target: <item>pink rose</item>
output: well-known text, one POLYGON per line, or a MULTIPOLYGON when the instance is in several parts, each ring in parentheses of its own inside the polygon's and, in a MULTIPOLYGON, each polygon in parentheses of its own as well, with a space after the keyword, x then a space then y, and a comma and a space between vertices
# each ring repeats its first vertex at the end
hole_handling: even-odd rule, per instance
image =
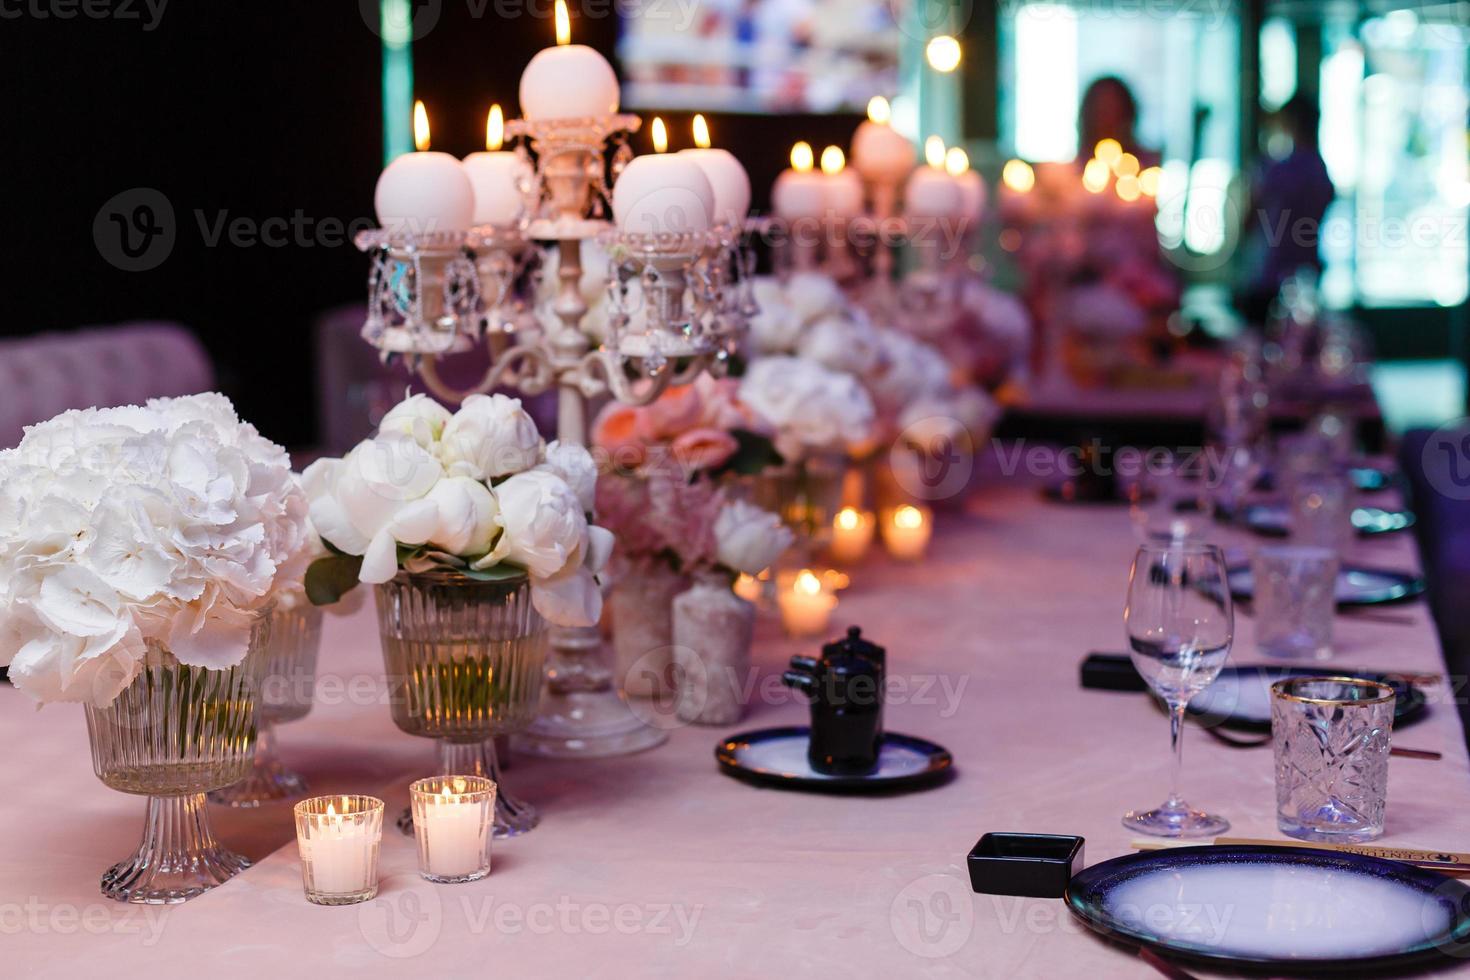
POLYGON ((647 457, 648 443, 641 417, 641 409, 613 402, 606 406, 594 422, 592 433, 593 443, 607 454, 614 469, 624 470, 637 468, 643 464, 647 457))
POLYGON ((672 445, 673 457, 679 464, 695 470, 714 469, 726 462, 739 449, 737 440, 729 433, 718 429, 700 428, 691 430, 674 439, 672 445))

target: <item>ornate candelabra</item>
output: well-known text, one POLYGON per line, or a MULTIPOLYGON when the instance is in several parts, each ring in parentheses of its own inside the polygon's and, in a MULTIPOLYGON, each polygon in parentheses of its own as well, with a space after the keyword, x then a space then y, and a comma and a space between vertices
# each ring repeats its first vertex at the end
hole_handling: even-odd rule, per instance
MULTIPOLYGON (((530 397, 554 389, 558 392, 558 439, 586 446, 589 401, 608 398, 631 404, 650 403, 671 384, 687 383, 703 371, 721 372, 752 310, 748 284, 750 265, 738 230, 721 228, 707 233, 638 235, 616 231, 608 220, 611 185, 632 156, 626 140, 641 124, 635 115, 616 114, 597 118, 511 121, 505 132, 531 166, 525 219, 513 226, 417 236, 373 230, 358 236, 358 246, 374 255, 368 319, 362 335, 386 356, 402 355, 437 397, 455 404, 472 393, 508 387, 530 397), (583 325, 588 309, 580 288, 584 241, 601 241, 610 256, 608 335, 595 346, 583 325), (531 304, 518 300, 515 285, 538 250, 535 243, 547 243, 557 250, 557 286, 543 321, 531 304), (473 389, 456 390, 439 378, 437 357, 482 343, 491 352, 491 365, 473 389)), ((620 697, 596 628, 554 628, 540 713, 514 744, 528 753, 560 757, 599 757, 636 752, 662 743, 667 733, 644 724, 620 697)))

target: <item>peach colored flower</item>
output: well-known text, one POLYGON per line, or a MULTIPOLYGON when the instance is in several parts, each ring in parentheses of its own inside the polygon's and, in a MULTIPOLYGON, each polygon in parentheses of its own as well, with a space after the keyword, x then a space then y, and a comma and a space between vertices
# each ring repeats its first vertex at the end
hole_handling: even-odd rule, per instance
POLYGON ((739 449, 737 440, 725 431, 709 428, 693 429, 674 439, 672 445, 673 457, 679 464, 697 470, 714 469, 725 463, 739 449))
POLYGON ((671 440, 699 426, 703 412, 702 398, 694 386, 687 385, 669 388, 655 401, 642 410, 646 436, 650 441, 660 441, 671 440))
POLYGON ((606 406, 594 422, 592 436, 594 445, 603 450, 617 467, 630 469, 638 467, 646 460, 648 445, 640 409, 614 402, 606 406))

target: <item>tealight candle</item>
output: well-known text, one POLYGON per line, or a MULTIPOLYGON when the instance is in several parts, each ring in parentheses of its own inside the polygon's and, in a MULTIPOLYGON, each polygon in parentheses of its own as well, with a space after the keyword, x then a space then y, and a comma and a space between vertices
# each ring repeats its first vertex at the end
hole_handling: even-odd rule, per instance
POLYGON ((881 96, 875 96, 868 104, 868 119, 861 123, 854 134, 851 146, 853 167, 866 180, 876 183, 896 185, 904 180, 914 168, 917 158, 913 145, 890 125, 891 110, 888 101, 881 96))
POLYGON ((462 163, 450 154, 428 150, 430 139, 427 115, 422 102, 415 102, 414 121, 416 152, 403 154, 392 161, 379 177, 375 191, 374 204, 380 226, 391 231, 418 233, 441 231, 464 231, 470 227, 475 213, 475 192, 462 163))
POLYGON ((714 196, 714 219, 717 224, 737 229, 742 228, 749 211, 751 196, 751 187, 748 173, 736 157, 725 149, 712 147, 708 125, 702 114, 696 114, 693 123, 693 134, 696 147, 678 152, 680 157, 692 160, 702 169, 711 186, 714 196))
POLYGON ((384 808, 383 800, 365 796, 350 795, 312 798, 295 804, 294 812, 305 893, 311 903, 326 905, 345 905, 369 900, 376 895, 378 887, 377 866, 384 808))
POLYGON ((837 597, 826 590, 821 579, 809 569, 801 569, 791 581, 789 587, 779 590, 778 601, 783 625, 789 635, 798 637, 820 635, 827 631, 831 615, 837 604, 837 597))
POLYGON ((590 46, 570 44, 570 24, 564 0, 555 0, 556 46, 543 49, 533 56, 521 75, 519 90, 521 112, 526 119, 578 119, 608 116, 617 112, 620 101, 620 88, 615 72, 605 58, 590 46))
POLYGON ((833 534, 829 550, 834 561, 845 564, 856 563, 863 558, 871 544, 876 528, 876 520, 871 512, 848 506, 838 511, 833 520, 833 534))
POLYGON ((428 880, 447 883, 469 882, 485 877, 490 871, 489 845, 497 788, 495 781, 479 776, 439 776, 415 781, 410 786, 414 830, 418 845, 420 875, 428 880))
POLYGON ((771 192, 773 212, 779 217, 789 220, 807 219, 821 217, 826 206, 826 182, 820 174, 813 172, 814 158, 811 146, 803 140, 793 146, 790 157, 791 167, 778 175, 771 192))
POLYGON ((492 105, 487 121, 486 151, 470 153, 463 161, 463 167, 471 183, 474 197, 473 224, 502 226, 515 223, 522 215, 524 204, 523 185, 531 178, 530 167, 519 154, 503 150, 504 124, 501 106, 492 105))
POLYGON ((923 558, 932 534, 932 511, 926 507, 905 504, 895 509, 887 515, 881 526, 882 537, 886 548, 892 557, 906 561, 916 561, 923 558))

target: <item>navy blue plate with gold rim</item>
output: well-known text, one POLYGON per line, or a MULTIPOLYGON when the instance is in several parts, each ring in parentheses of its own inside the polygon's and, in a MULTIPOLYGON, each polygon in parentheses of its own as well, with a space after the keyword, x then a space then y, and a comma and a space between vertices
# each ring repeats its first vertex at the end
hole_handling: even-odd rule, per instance
POLYGON ((925 739, 889 732, 884 733, 877 767, 872 773, 861 775, 822 774, 811 767, 807 757, 811 730, 806 726, 792 726, 741 733, 722 740, 716 747, 715 754, 721 771, 736 778, 758 785, 807 791, 839 793, 891 793, 930 787, 946 779, 953 773, 953 758, 947 749, 925 739))
POLYGON ((1380 858, 1287 846, 1226 845, 1171 848, 1119 857, 1087 868, 1070 878, 1063 900, 1086 925, 1108 938, 1211 966, 1283 974, 1340 974, 1391 969, 1436 959, 1463 958, 1470 950, 1470 886, 1441 874, 1380 858))
MULTIPOLYGON (((1426 587, 1422 577, 1413 573, 1351 565, 1339 568, 1336 590, 1337 607, 1369 606, 1402 602, 1418 597, 1426 587)), ((1228 579, 1233 598, 1247 602, 1252 598, 1254 587, 1252 568, 1247 563, 1228 569, 1228 579)))

